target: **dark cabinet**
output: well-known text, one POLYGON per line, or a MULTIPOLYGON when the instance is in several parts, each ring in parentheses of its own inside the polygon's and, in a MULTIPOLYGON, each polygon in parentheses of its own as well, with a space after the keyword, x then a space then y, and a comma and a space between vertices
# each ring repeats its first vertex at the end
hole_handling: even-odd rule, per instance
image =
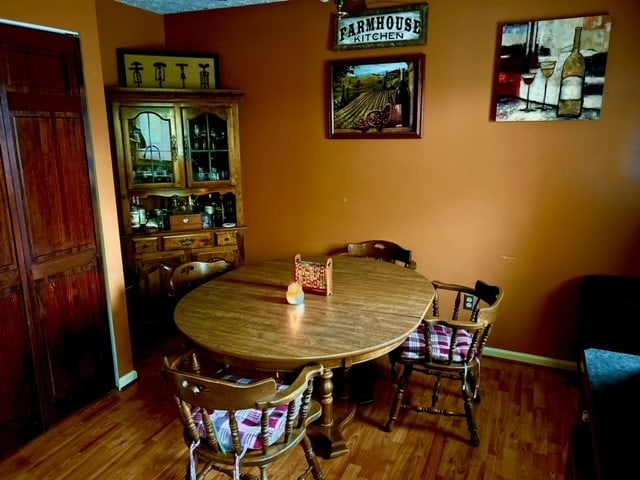
POLYGON ((75 36, 0 24, 0 210, 0 318, 0 386, 0 457, 85 404, 114 388, 115 383, 99 235, 94 204, 95 192, 86 132, 79 39, 75 36))

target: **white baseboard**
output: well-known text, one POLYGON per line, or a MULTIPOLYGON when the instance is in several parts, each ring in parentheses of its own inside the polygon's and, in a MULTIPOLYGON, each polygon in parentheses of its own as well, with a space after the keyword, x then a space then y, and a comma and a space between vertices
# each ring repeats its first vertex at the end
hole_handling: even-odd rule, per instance
POLYGON ((137 372, 134 370, 130 371, 130 372, 123 376, 118 379, 118 383, 117 386, 120 391, 133 382, 138 378, 137 372))
POLYGON ((576 363, 571 361, 561 360, 529 354, 487 347, 483 351, 483 355, 526 363, 576 372, 577 367, 576 363))

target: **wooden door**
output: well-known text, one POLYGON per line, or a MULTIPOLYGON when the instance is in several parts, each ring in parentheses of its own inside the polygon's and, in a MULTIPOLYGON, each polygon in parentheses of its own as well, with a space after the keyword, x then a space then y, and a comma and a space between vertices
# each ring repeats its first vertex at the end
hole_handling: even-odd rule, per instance
MULTIPOLYGON (((0 337, 4 340, 0 349, 0 385, 3 391, 0 397, 0 458, 2 452, 26 442, 42 430, 42 424, 38 400, 37 385, 29 340, 22 286, 18 264, 15 238, 11 218, 15 209, 9 204, 5 171, 7 164, 3 161, 4 149, 0 148, 0 276, 0 337)), ((2 141, 2 133, 0 130, 0 146, 5 145, 2 141)))
MULTIPOLYGON (((16 252, 0 250, 0 254, 9 259, 16 257, 22 285, 23 308, 32 351, 43 422, 45 429, 82 405, 114 388, 115 384, 100 245, 94 208, 95 194, 87 135, 79 39, 75 36, 0 24, 0 119, 4 130, 7 195, 11 211, 10 224, 3 227, 9 243, 15 238, 16 252)), ((12 313, 2 302, 1 323, 12 313)), ((3 388, 23 388, 29 377, 3 388)), ((0 364, 4 363, 11 354, 1 349, 0 364)), ((14 299, 16 312, 22 307, 14 299)))

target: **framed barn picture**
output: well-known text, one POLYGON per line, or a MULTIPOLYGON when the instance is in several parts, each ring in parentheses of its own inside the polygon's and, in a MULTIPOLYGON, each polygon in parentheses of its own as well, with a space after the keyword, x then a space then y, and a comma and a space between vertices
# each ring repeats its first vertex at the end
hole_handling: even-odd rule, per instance
POLYGON ((330 61, 328 65, 329 104, 328 109, 328 138, 421 138, 422 132, 424 54, 413 54, 390 57, 330 61))

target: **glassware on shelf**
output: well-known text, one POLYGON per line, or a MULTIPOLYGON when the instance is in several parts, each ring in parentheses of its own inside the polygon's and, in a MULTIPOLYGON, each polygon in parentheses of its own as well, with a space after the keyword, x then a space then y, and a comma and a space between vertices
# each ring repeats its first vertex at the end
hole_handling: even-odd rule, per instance
POLYGON ((195 139, 197 139, 199 137, 200 133, 200 129, 198 124, 194 124, 192 130, 194 140, 195 139))
POLYGON ((223 208, 224 220, 223 226, 235 226, 237 221, 236 214, 236 196, 231 192, 227 192, 222 197, 222 204, 223 208))
POLYGON ((216 131, 212 128, 209 133, 209 147, 212 151, 216 149, 218 137, 216 131))

